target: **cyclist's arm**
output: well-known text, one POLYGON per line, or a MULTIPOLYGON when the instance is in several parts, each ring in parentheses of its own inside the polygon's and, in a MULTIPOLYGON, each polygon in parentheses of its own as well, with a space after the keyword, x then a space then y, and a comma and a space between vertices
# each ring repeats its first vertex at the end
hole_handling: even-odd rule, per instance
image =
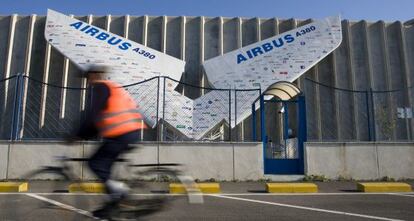
POLYGON ((105 84, 99 83, 92 85, 91 90, 92 96, 90 105, 86 109, 85 117, 77 134, 77 138, 78 137, 85 139, 96 137, 98 133, 95 123, 98 118, 101 111, 106 107, 110 92, 108 87, 105 84))

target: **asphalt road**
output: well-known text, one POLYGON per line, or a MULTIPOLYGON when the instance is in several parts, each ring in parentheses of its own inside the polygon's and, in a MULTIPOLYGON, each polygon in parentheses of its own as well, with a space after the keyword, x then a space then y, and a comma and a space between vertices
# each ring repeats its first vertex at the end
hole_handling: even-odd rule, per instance
MULTIPOLYGON (((354 192, 355 183, 349 182, 329 182, 319 184, 320 193, 314 194, 272 194, 264 193, 263 183, 222 183, 222 194, 212 195, 204 195, 204 204, 189 204, 186 196, 168 196, 173 200, 168 203, 165 209, 156 213, 141 217, 141 220, 178 220, 182 221, 199 220, 285 220, 293 221, 300 220, 414 220, 414 193, 387 193, 375 194, 354 192)), ((84 195, 63 193, 42 193, 41 188, 35 189, 29 193, 9 194, 0 194, 0 220, 32 220, 36 221, 45 220, 50 221, 97 220, 89 217, 89 211, 98 208, 105 196, 97 194, 84 195)), ((136 197, 149 197, 159 193, 166 186, 163 184, 155 184, 157 191, 149 192, 144 189, 142 195, 136 197)), ((47 185, 43 182, 39 187, 47 185)))

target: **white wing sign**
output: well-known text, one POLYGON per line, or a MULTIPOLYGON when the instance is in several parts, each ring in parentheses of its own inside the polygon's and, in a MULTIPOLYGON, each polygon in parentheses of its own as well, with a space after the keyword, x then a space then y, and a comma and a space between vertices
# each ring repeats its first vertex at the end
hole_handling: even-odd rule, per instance
MULTIPOLYGON (((80 68, 85 71, 91 64, 102 64, 109 67, 110 70, 107 78, 124 85, 142 81, 154 77, 163 75, 179 81, 184 70, 185 62, 181 60, 142 45, 84 22, 49 9, 47 15, 45 31, 45 38, 51 45, 80 68)), ((153 127, 157 124, 157 106, 156 99, 158 86, 152 81, 141 85, 135 91, 131 91, 137 101, 141 105, 139 109, 143 113, 147 123, 153 127)))
POLYGON ((244 47, 205 61, 203 65, 209 80, 212 85, 217 88, 227 88, 248 89, 260 87, 265 90, 270 84, 280 81, 287 81, 292 82, 304 73, 338 47, 342 41, 341 22, 339 17, 330 17, 325 19, 316 21, 295 29, 244 47))
POLYGON ((50 44, 79 67, 84 70, 91 64, 104 64, 110 67, 111 71, 110 78, 115 81, 123 85, 141 81, 156 76, 165 75, 179 81, 184 70, 185 62, 181 60, 127 39, 79 20, 70 17, 52 10, 48 9, 45 31, 45 38, 50 44))
MULTIPOLYGON (((329 54, 339 46, 342 40, 341 21, 339 17, 330 17, 325 19, 316 21, 295 29, 244 47, 205 61, 203 65, 209 81, 216 88, 226 88, 247 89, 260 88, 264 90, 272 84, 279 81, 287 81, 292 82, 299 77, 329 54)), ((237 122, 231 122, 232 128, 250 115, 251 111, 248 105, 243 108, 238 108, 237 117, 237 122)), ((252 102, 258 95, 254 92, 249 96, 247 93, 241 100, 241 102, 252 102)), ((234 103, 232 102, 232 109, 234 109, 234 103)))

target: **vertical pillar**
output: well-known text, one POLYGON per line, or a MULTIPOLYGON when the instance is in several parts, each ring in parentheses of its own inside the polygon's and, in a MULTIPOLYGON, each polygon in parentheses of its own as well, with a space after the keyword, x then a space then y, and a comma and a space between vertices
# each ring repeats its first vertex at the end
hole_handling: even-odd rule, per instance
POLYGON ((44 84, 42 84, 41 103, 40 111, 39 124, 39 128, 41 128, 43 127, 45 122, 46 104, 48 88, 48 80, 50 69, 50 62, 51 50, 51 46, 47 41, 46 46, 44 69, 43 80, 44 84))
POLYGON ((148 26, 148 16, 146 15, 144 15, 143 20, 143 30, 142 35, 143 43, 141 43, 145 46, 147 46, 148 26))
MULTIPOLYGON (((85 110, 86 102, 86 95, 87 79, 84 77, 83 76, 81 83, 81 87, 86 89, 82 89, 81 94, 81 103, 80 107, 81 111, 83 111, 85 110)), ((90 24, 92 24, 93 20, 93 16, 92 15, 88 15, 87 19, 87 23, 90 24)))
MULTIPOLYGON (((352 39, 349 21, 345 20, 346 27, 345 32, 346 30, 346 35, 348 42, 347 49, 349 52, 349 57, 348 59, 349 63, 351 80, 351 84, 352 90, 356 90, 356 85, 355 81, 356 81, 353 58, 354 59, 353 53, 351 45, 352 45, 352 39)), ((353 116, 354 116, 353 120, 354 130, 354 136, 356 140, 360 140, 360 136, 358 124, 358 119, 359 112, 358 114, 357 107, 356 103, 355 92, 352 97, 353 109, 353 116)))
MULTIPOLYGON (((387 86, 386 90, 391 90, 391 74, 390 68, 389 53, 387 41, 386 26, 385 22, 381 21, 381 29, 382 41, 382 45, 384 52, 383 57, 385 68, 384 66, 385 74, 385 81, 387 86)), ((393 119, 393 107, 393 100, 390 94, 391 93, 387 93, 387 99, 388 107, 392 108, 391 109, 388 113, 388 117, 389 119, 393 119)), ((393 130, 392 139, 395 140, 396 138, 396 131, 395 129, 393 130)))
MULTIPOLYGON (((11 73, 10 73, 12 57, 14 43, 15 27, 16 22, 17 18, 17 14, 13 14, 12 16, 11 14, 10 25, 10 29, 8 37, 8 41, 7 58, 5 67, 4 78, 6 78, 10 77, 11 73)), ((3 113, 4 113, 7 107, 8 99, 8 93, 9 81, 5 81, 5 91, 4 96, 3 113)))
POLYGON ((368 109, 367 117, 368 115, 368 132, 370 139, 370 140, 376 140, 375 135, 375 126, 375 121, 372 121, 372 119, 375 119, 375 114, 374 109, 368 108, 370 107, 374 108, 374 99, 369 99, 369 98, 373 98, 372 93, 372 88, 374 88, 374 81, 372 64, 371 59, 369 55, 370 49, 370 40, 368 36, 368 30, 367 23, 364 19, 363 24, 364 29, 365 49, 365 55, 367 63, 368 75, 370 90, 369 92, 371 96, 368 96, 367 107, 368 105, 367 111, 368 109), (370 106, 370 104, 369 100, 371 100, 372 104, 372 106, 370 106), (372 110, 372 114, 370 113, 372 110))
POLYGON ((237 30, 237 48, 240 48, 244 45, 242 45, 242 39, 243 41, 242 36, 243 36, 242 31, 243 31, 242 29, 242 25, 243 23, 242 18, 238 17, 237 19, 238 23, 237 30))
MULTIPOLYGON (((186 48, 186 44, 185 46, 186 38, 186 17, 184 16, 182 16, 181 25, 181 52, 180 54, 181 60, 185 61, 186 57, 186 52, 185 54, 186 48)), ((183 96, 185 93, 185 88, 183 85, 182 94, 183 96)), ((183 76, 185 79, 185 72, 183 76)))
POLYGON ((278 35, 279 33, 279 19, 278 18, 274 18, 273 20, 274 24, 273 28, 274 26, 274 35, 278 35))
POLYGON ((127 15, 125 15, 124 20, 124 34, 123 32, 124 38, 128 39, 129 35, 129 29, 130 17, 127 13, 127 15))
POLYGON ((223 21, 223 17, 219 17, 219 34, 218 49, 218 53, 219 55, 223 55, 224 49, 224 31, 223 27, 224 23, 223 21))
MULTIPOLYGON (((199 63, 201 68, 201 64, 204 62, 205 56, 205 33, 204 35, 205 27, 205 18, 206 17, 202 16, 200 18, 200 59, 199 63)), ((202 86, 200 87, 205 87, 206 83, 205 80, 205 76, 204 71, 201 70, 203 69, 199 69, 201 74, 201 80, 200 85, 202 86)), ((204 88, 201 89, 201 95, 202 97, 205 93, 205 92, 204 88)))
MULTIPOLYGON (((66 89, 68 82, 68 78, 69 66, 70 62, 68 58, 64 58, 63 70, 62 85, 62 89, 60 104, 61 102, 60 109, 59 118, 62 119, 65 117, 66 101, 67 89, 66 89)), ((69 16, 72 18, 75 16, 71 15, 69 16)))
MULTIPOLYGON (((219 17, 219 36, 218 49, 219 55, 223 55, 224 51, 224 31, 223 24, 224 26, 223 17, 219 17)), ((221 140, 224 140, 224 125, 221 125, 220 132, 221 136, 221 140)))
POLYGON ((161 51, 164 53, 166 53, 166 49, 167 37, 166 38, 167 32, 167 24, 168 20, 167 16, 162 16, 162 26, 161 35, 162 33, 161 40, 161 51))
MULTIPOLYGON (((337 141, 341 141, 342 139, 342 130, 340 122, 340 105, 337 91, 334 88, 334 92, 335 110, 335 120, 337 129, 336 133, 337 131, 336 137, 337 141)), ((337 61, 336 63, 337 57, 337 53, 339 53, 335 50, 332 55, 332 61, 334 81, 335 87, 338 87, 338 82, 337 65, 337 61)))
MULTIPOLYGON (((26 44, 25 64, 24 73, 26 76, 30 76, 30 68, 32 52, 33 40, 34 27, 36 20, 36 15, 34 14, 30 16, 30 21, 29 25, 28 36, 26 44)), ((22 102, 22 117, 21 128, 20 132, 19 137, 23 137, 24 131, 25 118, 26 108, 27 99, 28 87, 28 80, 29 79, 25 78, 23 80, 24 84, 22 102)))
MULTIPOLYGON (((398 21, 400 40, 401 41, 400 48, 403 66, 405 87, 407 88, 405 95, 406 99, 406 106, 408 107, 412 107, 413 103, 413 99, 410 95, 411 86, 410 83, 411 82, 410 69, 408 62, 408 58, 406 46, 406 38, 404 30, 404 26, 399 22, 398 21)), ((412 139, 412 135, 413 121, 410 119, 406 119, 407 134, 407 138, 410 142, 412 139)))
POLYGON ((260 41, 262 40, 261 33, 261 22, 260 18, 257 18, 256 16, 256 41, 260 41))

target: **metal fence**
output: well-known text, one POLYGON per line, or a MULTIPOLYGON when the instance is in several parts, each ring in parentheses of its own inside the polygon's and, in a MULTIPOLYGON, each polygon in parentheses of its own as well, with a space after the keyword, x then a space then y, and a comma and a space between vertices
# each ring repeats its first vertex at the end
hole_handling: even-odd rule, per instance
POLYGON ((401 88, 393 90, 375 90, 371 89, 361 90, 352 90, 334 87, 306 78, 305 85, 305 94, 307 102, 308 140, 331 141, 413 141, 412 129, 413 125, 412 119, 413 115, 412 105, 413 88, 401 88), (319 108, 315 108, 311 107, 313 101, 319 108))
MULTIPOLYGON (((240 136, 239 131, 244 131, 245 123, 239 119, 243 116, 242 111, 246 116, 246 109, 250 112, 250 104, 246 97, 260 96, 260 89, 248 90, 218 89, 198 87, 180 82, 167 77, 155 77, 144 81, 123 86, 136 100, 139 105, 139 109, 146 118, 145 120, 150 125, 149 129, 142 131, 140 135, 142 141, 158 141, 181 140, 190 141, 194 140, 213 141, 252 141, 251 129, 240 136), (184 90, 201 90, 204 95, 197 99, 193 100, 183 96, 184 90), (185 130, 194 131, 189 133, 185 130)), ((0 81, 0 103, 2 104, 1 115, 0 139, 7 140, 61 140, 76 131, 79 127, 91 97, 88 88, 64 87, 46 83, 25 75, 19 74, 0 81)))
MULTIPOLYGON (((195 140, 212 141, 251 141, 256 140, 252 132, 257 132, 256 138, 261 134, 259 121, 253 122, 250 97, 257 98, 260 93, 259 89, 251 90, 217 89, 194 86, 165 77, 157 77, 141 82, 124 86, 136 99, 143 108, 141 110, 147 122, 154 122, 154 126, 140 133, 142 141, 159 141, 180 140, 191 141, 195 140), (196 99, 190 99, 184 96, 189 90, 199 91, 203 95, 196 99), (194 130, 190 133, 185 133, 185 129, 194 130)), ((309 141, 413 141, 413 111, 411 105, 414 92, 411 88, 403 88, 396 90, 352 90, 334 87, 317 82, 310 79, 306 79, 303 90, 306 98, 307 112, 307 132, 309 141)), ((19 74, 0 81, 0 140, 28 140, 43 139, 59 140, 64 138, 78 128, 82 119, 84 111, 89 102, 89 94, 87 88, 63 87, 45 83, 28 76, 19 74)), ((267 129, 267 134, 277 139, 279 128, 277 107, 269 106, 265 115, 265 120, 273 123, 267 129)))

